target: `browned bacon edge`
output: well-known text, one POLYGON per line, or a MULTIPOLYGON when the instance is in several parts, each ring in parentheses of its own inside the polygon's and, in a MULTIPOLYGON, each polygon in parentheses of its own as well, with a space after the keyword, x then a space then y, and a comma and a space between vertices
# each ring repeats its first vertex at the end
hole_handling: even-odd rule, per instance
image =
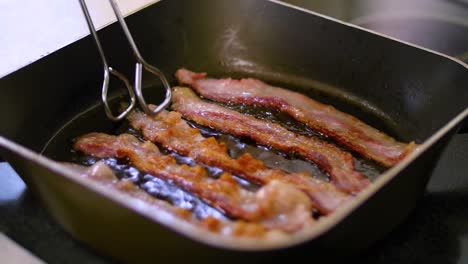
POLYGON ((202 96, 215 101, 253 105, 262 105, 272 107, 287 113, 292 117, 318 131, 327 135, 353 150, 388 167, 393 166, 416 147, 414 141, 408 144, 402 143, 363 122, 355 117, 342 112, 329 105, 325 105, 302 94, 278 87, 271 86, 259 80, 250 78, 238 80, 230 79, 207 79, 205 73, 195 73, 185 69, 180 69, 175 73, 179 83, 191 85, 202 96))
POLYGON ((197 162, 201 162, 207 165, 217 167, 255 183, 264 185, 273 180, 278 180, 289 183, 306 193, 312 201, 314 207, 321 213, 326 215, 332 212, 342 204, 349 200, 350 196, 339 190, 332 184, 312 177, 306 173, 299 173, 287 174, 280 170, 267 168, 262 161, 255 159, 248 153, 244 154, 236 159, 231 158, 228 154, 225 144, 217 142, 213 137, 206 138, 202 136, 199 129, 191 128, 182 118, 180 113, 172 111, 163 111, 157 115, 151 117, 140 111, 133 111, 128 117, 132 127, 142 131, 143 136, 147 139, 159 144, 180 154, 191 157, 197 162))
POLYGON ((85 167, 73 164, 65 164, 74 170, 78 171, 83 177, 86 177, 117 190, 129 196, 140 200, 153 207, 158 212, 163 211, 174 217, 194 225, 205 229, 209 231, 226 235, 253 237, 263 237, 268 234, 264 226, 256 223, 249 223, 241 220, 231 221, 222 221, 211 216, 199 220, 193 217, 190 210, 173 206, 166 202, 153 197, 137 187, 135 184, 130 181, 125 179, 119 180, 108 166, 100 161, 89 167, 85 167))
POLYGON ((182 87, 176 87, 173 91, 172 99, 173 103, 172 108, 188 118, 202 125, 237 136, 250 138, 261 144, 270 146, 276 149, 297 153, 302 156, 312 161, 329 173, 331 179, 339 189, 351 193, 355 193, 360 191, 370 184, 370 181, 360 173, 354 170, 354 162, 351 154, 343 151, 332 145, 320 140, 299 135, 292 132, 277 124, 257 119, 251 116, 245 115, 221 106, 202 101, 191 89, 182 87))
POLYGON ((208 177, 205 168, 197 166, 178 165, 173 157, 161 154, 156 146, 148 141, 143 143, 133 136, 128 134, 113 136, 101 133, 91 133, 80 137, 75 141, 74 148, 78 151, 101 158, 111 157, 120 158, 128 158, 133 165, 140 170, 151 174, 162 179, 167 180, 190 192, 204 200, 211 205, 222 210, 232 217, 260 223, 269 229, 277 228, 289 232, 295 231, 314 222, 311 216, 311 202, 302 192, 289 185, 274 181, 263 187, 255 193, 243 190, 230 174, 225 173, 218 179, 212 179, 208 177))

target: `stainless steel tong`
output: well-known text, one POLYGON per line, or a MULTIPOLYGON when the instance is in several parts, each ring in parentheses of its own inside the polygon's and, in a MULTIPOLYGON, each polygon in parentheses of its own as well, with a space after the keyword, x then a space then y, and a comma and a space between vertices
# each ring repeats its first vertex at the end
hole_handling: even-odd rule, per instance
POLYGON ((134 57, 136 61, 135 65, 134 86, 131 83, 125 76, 109 66, 103 49, 88 9, 85 0, 79 0, 90 31, 98 49, 104 68, 104 77, 102 87, 102 93, 101 97, 104 104, 105 110, 107 117, 113 121, 118 121, 126 117, 126 116, 135 106, 137 99, 140 106, 145 113, 149 115, 153 115, 156 114, 162 110, 169 104, 171 97, 171 91, 169 83, 162 72, 157 68, 147 63, 141 55, 129 30, 121 12, 115 0, 109 0, 115 15, 124 33, 133 52, 134 57), (150 109, 144 98, 142 91, 142 79, 143 69, 157 76, 160 80, 166 90, 165 100, 154 109, 150 109), (116 116, 111 111, 108 101, 108 94, 110 79, 110 74, 116 77, 126 85, 130 98, 130 104, 125 110, 116 116))

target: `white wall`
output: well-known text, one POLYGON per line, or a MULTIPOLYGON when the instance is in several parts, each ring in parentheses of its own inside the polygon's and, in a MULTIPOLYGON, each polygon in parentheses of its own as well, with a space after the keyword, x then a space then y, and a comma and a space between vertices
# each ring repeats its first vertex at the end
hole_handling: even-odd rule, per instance
MULTIPOLYGON (((48 54, 81 38, 89 33, 88 29, 79 4, 78 0, 0 0, 0 78, 5 75, 34 61, 48 54)), ((115 20, 113 13, 108 1, 102 0, 86 0, 89 9, 97 29, 115 20)), ((159 0, 117 0, 121 10, 125 14, 131 13, 143 7, 158 1, 159 0)))

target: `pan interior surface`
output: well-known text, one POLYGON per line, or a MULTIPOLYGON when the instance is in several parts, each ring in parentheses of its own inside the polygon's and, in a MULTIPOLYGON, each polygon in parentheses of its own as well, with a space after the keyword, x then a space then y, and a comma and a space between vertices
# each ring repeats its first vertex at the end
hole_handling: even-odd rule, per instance
MULTIPOLYGON (((146 141, 141 133, 131 128, 128 121, 112 122, 106 118, 101 103, 85 110, 63 126, 49 141, 42 153, 53 160, 75 163, 86 166, 92 165, 101 159, 86 155, 73 150, 74 139, 85 134, 93 132, 100 132, 115 135, 125 133, 132 134, 142 141, 146 141)), ((395 132, 399 130, 391 125, 395 124, 381 118, 385 115, 380 112, 376 112, 375 108, 354 100, 355 96, 336 92, 340 89, 316 81, 301 79, 284 77, 283 82, 278 81, 278 74, 271 74, 276 78, 272 80, 263 72, 258 74, 229 71, 216 77, 232 77, 239 78, 256 76, 271 84, 301 92, 319 101, 332 105, 341 110, 351 112, 355 115, 397 138, 402 137, 395 132)), ((166 181, 140 171, 124 159, 106 158, 101 160, 110 167, 119 178, 130 180, 142 189, 156 198, 165 200, 171 204, 190 210, 195 217, 200 219, 209 216, 225 220, 228 216, 204 203, 201 199, 166 181)), ((245 153, 250 153, 253 157, 262 161, 268 167, 280 169, 288 173, 297 173, 306 172, 318 178, 329 181, 329 175, 312 162, 303 159, 293 153, 281 152, 267 146, 259 145, 248 139, 235 137, 188 121, 192 127, 197 127, 205 137, 215 137, 218 141, 226 143, 231 157, 236 158, 245 153)), ((278 111, 267 107, 256 107, 244 105, 223 105, 237 111, 279 124, 298 134, 321 139, 352 153, 356 168, 372 181, 385 171, 385 168, 337 144, 333 140, 278 111)), ((146 80, 145 94, 151 100, 157 101, 162 99, 161 88, 151 80, 146 80)), ((192 166, 197 163, 188 157, 182 156, 157 144, 164 154, 173 156, 179 164, 185 164, 192 166)), ((246 181, 234 175, 239 184, 245 189, 255 191, 259 186, 254 183, 246 181)), ((198 163, 206 168, 212 178, 218 178, 223 172, 220 168, 208 166, 198 163)), ((112 100, 111 104, 114 108, 118 109, 126 95, 117 95, 112 100)), ((314 212, 315 217, 320 216, 314 212)))

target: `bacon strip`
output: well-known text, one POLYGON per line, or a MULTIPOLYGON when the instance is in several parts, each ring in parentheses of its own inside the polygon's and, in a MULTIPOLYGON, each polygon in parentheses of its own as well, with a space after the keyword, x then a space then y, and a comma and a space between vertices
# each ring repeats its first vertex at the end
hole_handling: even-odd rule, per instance
POLYGON ((100 161, 90 167, 85 167, 73 164, 66 164, 67 166, 81 174, 83 176, 91 179, 104 185, 117 190, 124 194, 142 201, 154 208, 157 213, 165 212, 171 216, 187 222, 195 226, 203 228, 211 232, 215 232, 224 235, 243 236, 247 237, 264 238, 272 235, 263 225, 255 223, 249 223, 241 220, 231 221, 222 221, 210 216, 200 220, 192 217, 190 210, 173 206, 166 202, 153 197, 137 187, 134 183, 125 179, 119 180, 107 165, 100 161))
POLYGON ((253 222, 259 222, 269 229, 278 228, 285 231, 292 232, 302 228, 307 225, 313 224, 314 220, 311 216, 311 202, 302 192, 289 185, 274 181, 263 187, 255 193, 242 189, 230 174, 225 173, 218 179, 207 178, 206 170, 200 166, 190 167, 186 165, 178 165, 173 157, 161 154, 155 145, 148 141, 143 143, 133 136, 128 134, 113 136, 101 133, 90 133, 77 139, 74 145, 75 149, 90 155, 102 158, 107 157, 128 158, 132 164, 140 170, 151 174, 162 179, 170 181, 203 199, 211 205, 222 210, 231 216, 253 222))
POLYGON ((82 166, 74 164, 66 164, 66 166, 79 173, 84 177, 91 179, 104 185, 120 191, 130 196, 143 201, 152 206, 157 210, 167 212, 176 217, 186 220, 190 220, 191 211, 173 206, 166 202, 155 198, 140 189, 130 181, 125 179, 119 180, 109 167, 104 162, 100 161, 89 167, 82 166))
POLYGON ((236 159, 231 158, 224 143, 218 143, 215 138, 211 137, 207 138, 203 137, 199 129, 191 128, 182 118, 180 113, 164 111, 155 116, 151 117, 139 111, 134 111, 128 116, 131 126, 136 129, 141 130, 145 138, 157 143, 182 155, 192 157, 196 162, 201 162, 207 165, 217 167, 243 178, 249 181, 264 185, 274 180, 279 180, 293 185, 307 194, 312 201, 313 207, 317 209, 321 213, 326 215, 332 212, 343 203, 349 200, 350 196, 339 190, 332 184, 312 177, 306 173, 299 173, 287 174, 280 170, 267 168, 262 161, 255 159, 249 153, 244 154, 236 159))
POLYGON ((278 87, 271 86, 259 80, 250 78, 238 80, 228 79, 206 79, 206 73, 195 73, 185 69, 180 69, 175 73, 179 83, 190 85, 205 98, 222 102, 269 106, 287 113, 297 120, 322 133, 327 135, 353 150, 388 167, 395 165, 417 146, 414 142, 407 144, 400 142, 350 115, 342 112, 329 105, 322 104, 302 94, 278 87))
POLYGON ((314 162, 329 173, 330 177, 334 182, 338 188, 344 191, 353 193, 358 192, 370 184, 370 181, 360 173, 354 170, 354 162, 351 154, 343 151, 332 145, 320 140, 299 135, 292 132, 277 124, 260 120, 255 118, 226 108, 221 106, 202 101, 191 89, 182 87, 176 87, 173 91, 172 99, 173 103, 172 108, 188 118, 202 125, 208 126, 217 130, 232 134, 237 136, 250 138, 261 144, 269 146, 281 150, 297 153, 306 158, 314 162))

